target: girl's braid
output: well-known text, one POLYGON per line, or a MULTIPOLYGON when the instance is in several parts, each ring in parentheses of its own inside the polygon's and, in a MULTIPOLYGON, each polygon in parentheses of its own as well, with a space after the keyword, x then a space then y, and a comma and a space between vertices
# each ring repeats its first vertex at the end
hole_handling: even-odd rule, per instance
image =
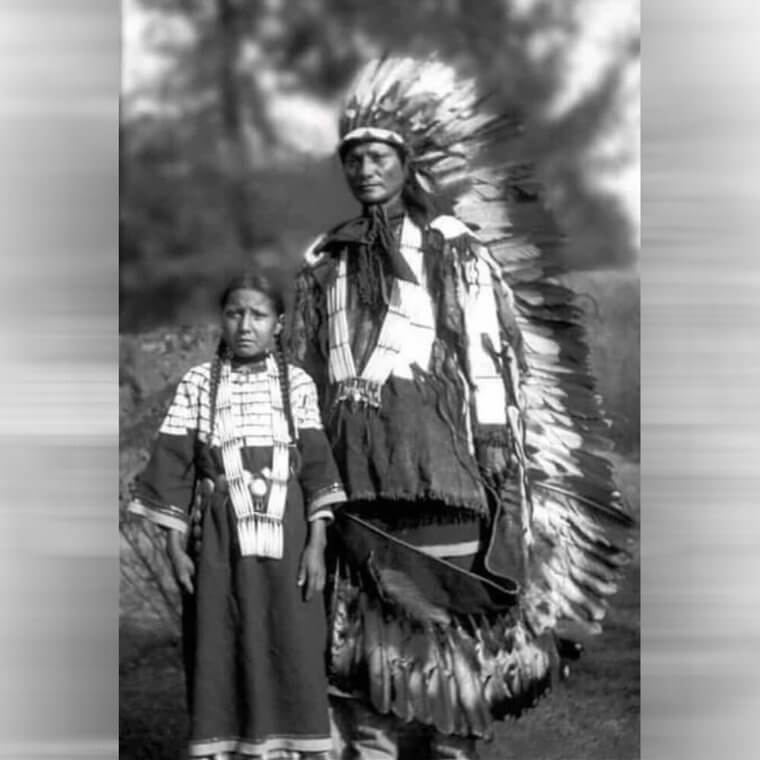
POLYGON ((297 439, 297 433, 294 421, 290 396, 290 386, 288 368, 282 344, 281 335, 278 333, 275 337, 275 358, 277 363, 281 390, 283 407, 285 414, 292 443, 295 444, 297 439))
POLYGON ((212 364, 210 373, 209 396, 209 432, 208 445, 211 446, 215 425, 217 399, 222 362, 226 352, 226 348, 223 340, 220 340, 212 364))

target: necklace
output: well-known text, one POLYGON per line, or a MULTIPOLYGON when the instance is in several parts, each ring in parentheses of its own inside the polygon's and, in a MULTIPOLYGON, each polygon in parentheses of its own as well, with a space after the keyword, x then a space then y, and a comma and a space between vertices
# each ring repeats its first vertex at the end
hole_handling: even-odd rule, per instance
MULTIPOLYGON (((410 282, 394 277, 387 311, 375 346, 362 372, 358 374, 350 345, 348 322, 346 309, 348 281, 347 274, 347 251, 343 250, 339 258, 336 276, 327 288, 327 301, 330 342, 328 365, 330 380, 339 385, 335 403, 346 402, 380 408, 382 387, 393 371, 405 341, 409 339, 410 312, 424 292, 417 282, 410 282)), ((400 246, 402 255, 410 253, 419 255, 422 241, 421 230, 406 216, 402 223, 400 246)))
POLYGON ((273 446, 271 466, 254 475, 243 468, 240 439, 235 428, 232 403, 231 363, 227 360, 222 361, 217 398, 217 427, 225 476, 228 484, 229 494, 237 519, 237 536, 242 556, 282 558, 283 538, 282 521, 286 504, 289 473, 289 450, 290 438, 283 405, 278 367, 271 353, 265 360, 271 413, 273 446))

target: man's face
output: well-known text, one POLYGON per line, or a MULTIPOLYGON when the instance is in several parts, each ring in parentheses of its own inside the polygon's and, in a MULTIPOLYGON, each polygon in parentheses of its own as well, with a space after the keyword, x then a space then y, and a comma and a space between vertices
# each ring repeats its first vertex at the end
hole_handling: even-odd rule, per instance
POLYGON ((384 204, 396 199, 400 195, 406 179, 406 168, 397 150, 388 144, 378 141, 358 143, 348 149, 343 160, 343 167, 347 182, 354 197, 362 204, 384 204))

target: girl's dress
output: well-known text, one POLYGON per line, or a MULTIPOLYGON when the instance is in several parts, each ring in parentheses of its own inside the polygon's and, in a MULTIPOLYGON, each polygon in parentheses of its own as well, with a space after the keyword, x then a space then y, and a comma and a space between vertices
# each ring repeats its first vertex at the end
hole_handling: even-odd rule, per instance
MULTIPOLYGON (((191 723, 190 757, 204 757, 229 751, 252 757, 290 757, 331 751, 325 666, 326 623, 323 596, 317 593, 306 603, 296 581, 300 558, 307 540, 308 520, 332 517, 332 506, 346 499, 320 419, 315 386, 310 377, 299 368, 289 367, 291 409, 296 431, 300 468, 296 478, 292 455, 282 522, 282 557, 242 556, 236 512, 219 476, 225 473, 216 425, 209 441, 213 363, 193 367, 183 378, 164 420, 151 459, 137 483, 131 511, 167 528, 195 533, 188 550, 195 563, 194 594, 184 598, 184 644, 191 723), (191 507, 198 479, 208 477, 220 484, 199 518, 191 507)), ((272 470, 276 417, 267 362, 228 367, 228 403, 244 470, 253 475, 272 470)))

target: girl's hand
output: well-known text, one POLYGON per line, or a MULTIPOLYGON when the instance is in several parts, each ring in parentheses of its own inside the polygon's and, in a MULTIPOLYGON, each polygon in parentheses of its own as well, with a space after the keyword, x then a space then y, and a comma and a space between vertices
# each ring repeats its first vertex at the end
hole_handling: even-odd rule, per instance
POLYGON ((319 594, 324 590, 326 575, 324 556, 324 550, 326 542, 325 529, 325 520, 319 519, 309 523, 310 529, 309 540, 301 556, 297 582, 299 587, 303 588, 304 600, 308 602, 315 594, 319 594))
POLYGON ((195 574, 195 566, 193 561, 184 549, 184 536, 178 531, 173 530, 169 532, 167 539, 167 549, 169 557, 176 580, 179 586, 189 594, 194 594, 194 589, 193 578, 195 574))

